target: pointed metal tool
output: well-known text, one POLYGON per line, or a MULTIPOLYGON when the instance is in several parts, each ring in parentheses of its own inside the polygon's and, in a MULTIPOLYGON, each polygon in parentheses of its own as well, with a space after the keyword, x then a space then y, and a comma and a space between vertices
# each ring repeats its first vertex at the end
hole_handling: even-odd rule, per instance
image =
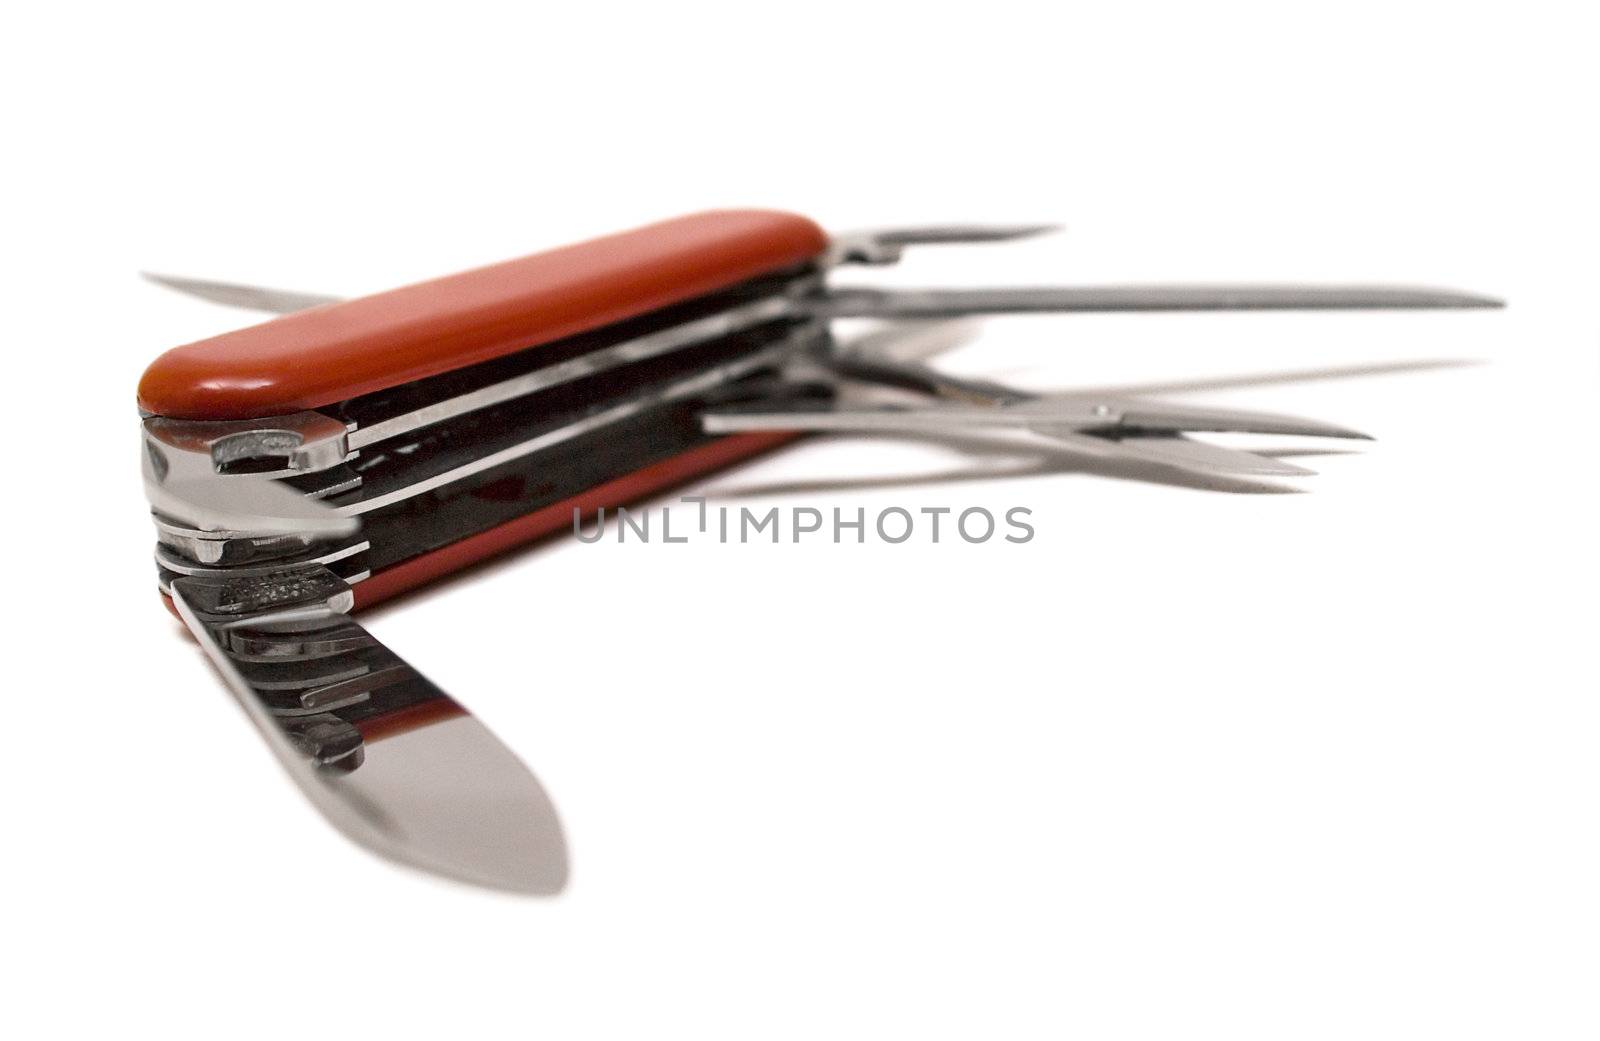
POLYGON ((353 602, 349 586, 326 569, 312 568, 253 578, 182 577, 170 583, 174 607, 293 780, 340 831, 357 843, 393 860, 462 881, 518 893, 550 895, 564 888, 568 872, 566 845, 553 805, 534 776, 484 725, 345 615, 353 602))
POLYGON ((1190 409, 1185 406, 1132 399, 1042 398, 1011 405, 984 406, 938 405, 922 408, 887 406, 836 406, 828 409, 759 411, 751 408, 709 411, 702 416, 703 429, 717 433, 787 430, 846 431, 930 431, 985 427, 1009 429, 1051 428, 1113 436, 1199 432, 1231 432, 1367 439, 1367 435, 1335 425, 1283 415, 1240 410, 1190 409))
POLYGON ((1430 288, 1354 285, 1342 286, 1242 285, 1152 285, 967 289, 892 289, 832 287, 816 306, 827 317, 907 318, 928 319, 981 314, 1158 311, 1445 309, 1503 307, 1503 301, 1487 296, 1430 288))
POLYGON ((796 430, 840 432, 884 432, 934 435, 985 429, 1026 433, 1052 439, 1067 449, 1096 456, 1123 456, 1213 475, 1302 476, 1313 472, 1281 460, 1191 440, 1181 435, 1190 432, 1233 432, 1364 439, 1368 436, 1344 427, 1282 414, 1200 407, 1121 396, 1081 394, 1038 395, 993 381, 954 376, 915 360, 900 360, 900 356, 919 357, 921 349, 902 350, 907 344, 948 343, 966 324, 945 322, 884 329, 813 354, 811 361, 847 381, 914 391, 937 400, 927 406, 826 404, 821 408, 800 403, 765 407, 757 401, 710 409, 701 417, 704 430, 721 433, 796 430))
POLYGON ((1283 414, 1248 410, 1208 408, 1146 399, 1101 395, 1064 394, 1042 396, 1006 406, 1004 410, 1011 414, 1036 416, 1053 423, 1064 417, 1077 429, 1098 425, 1096 419, 1113 422, 1119 431, 1167 433, 1228 432, 1371 440, 1371 436, 1355 430, 1317 420, 1283 414))
MULTIPOLYGON (((1097 456, 1126 456, 1214 475, 1305 476, 1314 472, 1281 460, 1192 440, 1181 436, 1182 426, 1170 417, 1162 419, 1165 428, 1123 428, 1115 417, 1064 413, 1029 412, 1003 407, 977 408, 948 407, 917 409, 885 407, 800 411, 713 411, 702 416, 703 428, 709 432, 797 431, 942 435, 979 430, 1019 433, 1047 438, 1071 450, 1097 456)), ((1241 418, 1226 426, 1204 425, 1200 429, 1248 429, 1250 422, 1241 418)), ((1286 432, 1273 416, 1272 432, 1312 433, 1312 425, 1286 432)), ((1317 425, 1317 433, 1328 433, 1328 429, 1317 425)))
POLYGON ((290 313, 338 302, 341 298, 327 295, 275 289, 244 284, 190 278, 147 272, 142 272, 142 277, 152 282, 207 301, 233 307, 279 314, 290 313))
MULTIPOLYGON (((701 419, 707 432, 802 431, 904 433, 934 435, 976 430, 1013 431, 1043 436, 1094 455, 1126 455, 1205 473, 1228 475, 1304 476, 1314 472, 1280 460, 1182 438, 1188 427, 1178 406, 1159 406, 1144 412, 1115 410, 1107 406, 1081 402, 1039 401, 1023 406, 947 406, 926 408, 868 407, 778 411, 726 410, 707 412, 701 419)), ((1198 414, 1193 429, 1277 433, 1316 436, 1362 437, 1355 432, 1290 417, 1206 410, 1198 414)))
MULTIPOLYGON (((1176 435, 1163 436, 1137 436, 1114 439, 1116 454, 1136 458, 1192 472, 1221 477, 1289 477, 1312 476, 1315 471, 1279 459, 1224 447, 1176 435)), ((1051 434, 1050 428, 1038 428, 1040 433, 1051 434)))
MULTIPOLYGON (((1244 284, 1198 285, 1154 284, 1136 285, 952 289, 884 289, 865 287, 829 287, 818 296, 795 302, 797 307, 824 318, 937 319, 967 316, 1030 313, 1273 310, 1367 310, 1480 309, 1504 307, 1504 301, 1489 296, 1435 288, 1370 285, 1300 285, 1244 284)), ((337 296, 144 272, 145 279, 183 293, 228 306, 284 314, 339 302, 337 296)), ((1030 226, 1016 229, 988 229, 990 241, 1038 233, 1049 226, 1030 226)), ((975 239, 928 241, 980 241, 975 239)))

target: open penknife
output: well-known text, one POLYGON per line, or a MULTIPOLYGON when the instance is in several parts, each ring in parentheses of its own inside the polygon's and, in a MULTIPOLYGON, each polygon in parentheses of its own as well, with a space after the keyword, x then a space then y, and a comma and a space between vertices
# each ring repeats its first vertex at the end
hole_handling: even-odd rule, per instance
POLYGON ((1452 291, 1371 286, 1182 286, 911 290, 837 286, 829 276, 840 265, 893 263, 907 247, 1020 239, 1046 227, 945 226, 828 236, 810 219, 775 211, 706 212, 354 300, 158 275, 155 280, 215 301, 283 313, 281 318, 167 351, 146 370, 139 387, 145 485, 156 527, 159 587, 297 783, 341 831, 382 855, 464 881, 526 893, 559 892, 568 874, 565 844, 552 804, 530 772, 479 721, 353 621, 350 613, 557 530, 599 510, 626 504, 776 447, 806 431, 884 431, 915 436, 1008 430, 1065 452, 1121 456, 1209 474, 1294 475, 1308 472, 1288 462, 1190 438, 1192 432, 1229 431, 1347 437, 1356 432, 1294 417, 1089 395, 1036 395, 988 381, 954 377, 891 349, 898 324, 999 312, 1490 307, 1499 301, 1452 291), (842 343, 829 323, 841 317, 885 319, 890 330, 842 343), (904 395, 885 404, 855 390, 889 387, 904 395))

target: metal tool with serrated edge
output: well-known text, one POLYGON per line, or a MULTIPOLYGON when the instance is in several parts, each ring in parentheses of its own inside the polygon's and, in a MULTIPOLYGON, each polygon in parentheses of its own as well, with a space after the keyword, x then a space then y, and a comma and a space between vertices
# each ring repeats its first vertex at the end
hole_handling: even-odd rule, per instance
POLYGON ((351 620, 350 613, 575 522, 772 449, 807 431, 875 431, 934 436, 989 430, 1027 438, 1061 452, 1123 457, 1208 474, 1290 476, 1309 472, 1284 461, 1187 437, 1209 431, 1359 437, 1348 429, 1293 417, 1095 395, 1035 395, 987 381, 949 376, 895 347, 934 320, 1006 312, 1497 307, 1498 300, 1458 292, 1376 286, 1183 286, 909 290, 837 286, 829 277, 839 265, 893 263, 910 246, 1018 240, 1048 227, 943 226, 829 236, 803 216, 766 211, 707 212, 355 300, 161 276, 154 280, 216 302, 283 313, 283 317, 165 352, 139 383, 145 485, 158 531, 159 586, 294 779, 338 828, 360 843, 398 861, 489 887, 532 893, 559 892, 568 876, 565 842, 552 804, 528 769, 474 717, 351 620), (887 329, 840 343, 831 318, 887 319, 887 329), (902 393, 891 402, 858 393, 884 387, 902 393))

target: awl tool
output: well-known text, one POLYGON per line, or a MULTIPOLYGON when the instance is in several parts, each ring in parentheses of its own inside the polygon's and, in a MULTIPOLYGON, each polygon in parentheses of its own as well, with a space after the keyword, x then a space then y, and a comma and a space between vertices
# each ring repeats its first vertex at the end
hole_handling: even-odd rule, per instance
POLYGON ((1352 438, 1354 431, 1294 417, 1092 395, 1037 395, 991 382, 953 377, 891 348, 926 320, 1006 312, 1497 307, 1495 299, 1449 291, 1378 286, 1182 286, 908 290, 835 285, 835 268, 896 262, 908 247, 1013 240, 1049 230, 1046 226, 941 226, 828 236, 808 218, 770 211, 700 213, 356 300, 156 275, 155 280, 217 302, 283 313, 277 319, 165 352, 139 383, 145 483, 156 527, 159 586, 296 781, 339 829, 380 854, 451 877, 516 892, 555 893, 566 881, 566 848, 553 808, 531 773, 483 725, 351 619, 352 612, 574 523, 575 517, 620 506, 773 448, 807 431, 885 431, 917 435, 1006 430, 1073 452, 1124 456, 1212 474, 1305 474, 1289 463, 1187 437, 1210 430, 1352 438), (846 344, 833 335, 832 318, 882 318, 889 329, 846 344), (856 391, 888 387, 910 400, 862 401, 856 391))

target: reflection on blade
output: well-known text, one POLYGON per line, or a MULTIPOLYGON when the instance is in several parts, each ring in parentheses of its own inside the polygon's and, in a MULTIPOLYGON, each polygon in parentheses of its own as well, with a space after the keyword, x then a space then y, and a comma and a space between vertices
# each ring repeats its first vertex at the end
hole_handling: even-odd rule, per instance
POLYGON ((914 289, 832 288, 817 302, 818 311, 829 317, 910 318, 928 319, 980 314, 1051 312, 1485 308, 1504 306, 1498 299, 1449 290, 1383 286, 1218 285, 1214 286, 1150 285, 968 289, 914 289))
POLYGON ((215 303, 245 309, 281 314, 290 313, 340 301, 339 297, 239 284, 197 279, 144 272, 143 277, 150 281, 189 295, 215 303))
POLYGON ((568 872, 565 841, 554 808, 535 777, 492 733, 452 699, 344 615, 352 602, 348 585, 326 569, 315 568, 263 578, 182 577, 172 580, 171 591, 177 611, 292 777, 335 826, 356 842, 394 860, 458 880, 520 893, 553 895, 564 887, 568 872))

